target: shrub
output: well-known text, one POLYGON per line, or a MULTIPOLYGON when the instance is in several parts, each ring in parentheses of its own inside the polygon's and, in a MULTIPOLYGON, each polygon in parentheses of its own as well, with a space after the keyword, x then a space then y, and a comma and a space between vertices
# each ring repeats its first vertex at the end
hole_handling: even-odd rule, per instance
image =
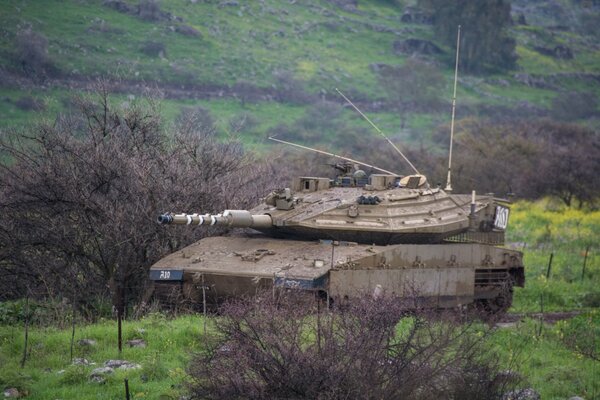
POLYGON ((88 377, 88 373, 86 367, 82 365, 71 365, 65 369, 64 373, 60 376, 59 381, 60 384, 77 385, 86 382, 88 377))
POLYGON ((41 111, 45 109, 45 105, 43 101, 34 98, 30 96, 24 96, 15 101, 15 105, 20 109, 26 111, 41 111))
POLYGON ((161 19, 162 15, 160 8, 159 0, 142 0, 139 2, 138 9, 139 17, 144 20, 149 21, 158 21, 161 19))
POLYGON ((581 93, 571 92, 564 94, 560 93, 552 100, 552 110, 554 117, 569 121, 596 116, 598 112, 598 101, 597 96, 593 93, 581 93))
POLYGON ((166 53, 166 47, 163 42, 147 41, 141 48, 142 53, 143 53, 150 57, 165 57, 166 53))
POLYGON ((408 314, 406 306, 411 300, 395 298, 359 299, 342 308, 325 309, 319 300, 292 293, 273 295, 269 293, 250 299, 233 301, 224 306, 221 319, 217 323, 217 335, 221 340, 205 353, 195 356, 188 369, 193 381, 188 386, 195 397, 209 399, 225 398, 248 399, 331 399, 354 398, 368 399, 393 398, 427 399, 436 398, 500 398, 510 381, 506 374, 501 374, 491 355, 484 347, 482 329, 469 324, 460 324, 457 316, 441 315, 423 311, 408 314))
POLYGON ((55 72, 55 68, 48 56, 48 40, 43 34, 33 31, 30 26, 17 32, 15 44, 15 59, 21 72, 30 77, 35 78, 42 78, 51 73, 55 72))
POLYGON ((162 362, 160 356, 158 352, 153 352, 145 358, 142 364, 142 368, 141 372, 145 379, 152 380, 160 380, 167 376, 168 370, 162 362))

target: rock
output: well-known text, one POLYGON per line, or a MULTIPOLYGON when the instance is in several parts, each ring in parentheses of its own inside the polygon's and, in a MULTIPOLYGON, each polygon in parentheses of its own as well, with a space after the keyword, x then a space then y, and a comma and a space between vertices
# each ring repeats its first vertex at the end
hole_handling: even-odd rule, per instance
POLYGON ((138 364, 134 363, 124 360, 109 360, 104 363, 105 367, 107 367, 113 369, 137 369, 142 367, 138 364))
POLYGON ((134 8, 133 6, 129 6, 125 1, 117 0, 107 0, 103 2, 104 7, 105 6, 111 8, 119 12, 124 13, 130 13, 134 12, 134 8))
POLYGON ((524 389, 519 389, 505 393, 502 398, 502 400, 541 400, 540 394, 531 388, 526 388, 524 389))
POLYGON ((584 400, 584 399, 578 396, 574 396, 572 397, 571 397, 567 400, 584 400))
POLYGON ((146 342, 142 339, 134 339, 126 342, 129 347, 144 348, 147 346, 146 342))
POLYGON ((106 375, 112 374, 114 371, 114 369, 110 367, 102 367, 92 370, 89 377, 90 381, 98 383, 104 383, 106 380, 106 375))
POLYGON ((227 0, 219 3, 219 7, 221 8, 226 7, 237 7, 239 6, 239 2, 234 0, 231 0, 227 1, 227 0))
POLYGON ((97 341, 93 339, 81 339, 77 342, 79 346, 88 347, 92 347, 97 345, 97 341))
POLYGON ((432 17, 429 15, 415 8, 411 7, 407 7, 404 12, 404 13, 401 17, 401 21, 405 23, 430 24, 432 24, 432 17))
POLYGON ((553 48, 549 48, 538 46, 534 47, 535 50, 541 54, 552 57, 558 59, 563 59, 568 60, 574 58, 573 51, 568 46, 558 45, 553 48))
POLYGON ((439 54, 443 53, 441 49, 431 41, 413 38, 410 38, 405 40, 399 41, 395 41, 393 45, 394 52, 397 54, 412 54, 416 53, 420 54, 429 55, 439 54))
POLYGON ((197 37, 201 36, 200 32, 196 29, 190 26, 186 25, 179 25, 174 28, 175 31, 185 36, 193 37, 197 37))
POLYGON ((20 397, 20 392, 15 388, 7 388, 9 389, 5 389, 3 393, 5 398, 16 398, 20 397))
POLYGON ((90 363, 87 359, 83 358, 74 358, 72 362, 73 365, 90 365, 90 363))

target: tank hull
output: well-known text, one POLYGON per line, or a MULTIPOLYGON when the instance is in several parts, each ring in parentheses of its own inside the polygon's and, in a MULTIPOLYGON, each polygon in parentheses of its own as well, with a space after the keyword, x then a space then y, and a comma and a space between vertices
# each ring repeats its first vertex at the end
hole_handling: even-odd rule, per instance
POLYGON ((321 293, 334 302, 340 303, 360 296, 387 294, 415 299, 415 305, 426 305, 434 307, 456 307, 481 301, 493 312, 510 306, 513 285, 524 286, 524 269, 520 252, 490 245, 465 243, 368 245, 351 242, 285 240, 259 235, 206 238, 166 257, 151 267, 150 275, 157 288, 157 293, 163 293, 169 289, 181 300, 199 304, 220 302, 228 298, 254 294, 259 291, 280 287, 321 293))

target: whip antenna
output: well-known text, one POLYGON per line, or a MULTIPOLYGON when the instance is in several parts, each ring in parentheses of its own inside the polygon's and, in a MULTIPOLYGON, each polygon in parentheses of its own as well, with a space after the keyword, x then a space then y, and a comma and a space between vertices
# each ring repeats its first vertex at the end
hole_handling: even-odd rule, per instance
POLYGON ((446 186, 444 190, 448 192, 452 192, 451 177, 451 167, 452 161, 453 141, 454 129, 455 111, 456 101, 457 81, 459 54, 460 41, 461 25, 458 25, 457 42, 456 57, 455 68, 454 85, 452 103, 451 130, 450 134, 451 134, 450 138, 449 155, 448 170, 446 186))
POLYGON ((362 113, 360 109, 351 102, 339 89, 335 88, 336 91, 362 116, 381 136, 386 139, 389 144, 397 151, 410 166, 414 170, 416 174, 421 175, 419 171, 416 168, 401 151, 374 123, 363 113, 362 113))
POLYGON ((400 176, 400 175, 378 167, 362 162, 349 158, 341 156, 328 152, 297 144, 272 137, 269 137, 268 139, 285 144, 297 147, 303 149, 315 152, 337 158, 355 163, 364 166, 392 175, 400 176))

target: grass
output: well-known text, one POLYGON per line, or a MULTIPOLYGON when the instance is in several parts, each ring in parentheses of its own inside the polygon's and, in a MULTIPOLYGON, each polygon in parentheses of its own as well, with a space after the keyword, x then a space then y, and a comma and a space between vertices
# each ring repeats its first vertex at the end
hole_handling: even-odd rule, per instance
MULTIPOLYGON (((566 346, 561 336, 572 322, 568 321, 561 321, 554 325, 542 325, 540 334, 540 321, 532 319, 525 319, 514 327, 508 328, 497 328, 488 339, 490 346, 499 356, 503 365, 509 366, 524 377, 525 385, 533 388, 540 393, 542 399, 546 400, 559 399, 565 399, 575 396, 579 396, 588 399, 597 399, 600 394, 600 382, 597 378, 600 368, 599 362, 581 355, 566 346)), ((594 321, 579 328, 582 332, 587 329, 593 329, 600 330, 600 321, 596 317, 594 321)), ((592 312, 595 316, 599 315, 597 309, 592 312)))
POLYGON ((547 311, 569 310, 594 307, 600 307, 600 296, 597 288, 600 281, 600 250, 598 243, 600 236, 600 211, 588 211, 564 207, 555 200, 545 199, 534 203, 518 202, 512 208, 512 214, 507 237, 507 241, 514 247, 524 250, 524 263, 526 267, 526 289, 516 288, 513 309, 517 312, 539 312, 542 306, 547 311), (587 258, 585 275, 582 274, 586 248, 589 249, 587 258), (549 278, 548 266, 551 254, 553 255, 549 278))
POLYGON ((76 327, 75 341, 84 338, 97 340, 97 346, 83 347, 75 344, 74 358, 82 357, 96 364, 88 366, 70 366, 70 329, 36 328, 30 332, 28 356, 25 368, 19 368, 23 344, 23 326, 0 326, 0 387, 18 386, 20 390, 28 390, 30 399, 111 399, 124 397, 124 378, 128 379, 132 398, 148 399, 175 398, 186 378, 184 369, 190 355, 201 349, 203 327, 202 316, 184 316, 171 320, 160 314, 152 314, 140 320, 124 322, 123 340, 142 338, 149 344, 146 348, 130 348, 125 344, 122 354, 118 354, 116 322, 106 321, 95 324, 76 327), (110 359, 122 359, 141 364, 142 368, 133 370, 116 370, 104 384, 91 383, 88 379, 90 372, 110 359))

